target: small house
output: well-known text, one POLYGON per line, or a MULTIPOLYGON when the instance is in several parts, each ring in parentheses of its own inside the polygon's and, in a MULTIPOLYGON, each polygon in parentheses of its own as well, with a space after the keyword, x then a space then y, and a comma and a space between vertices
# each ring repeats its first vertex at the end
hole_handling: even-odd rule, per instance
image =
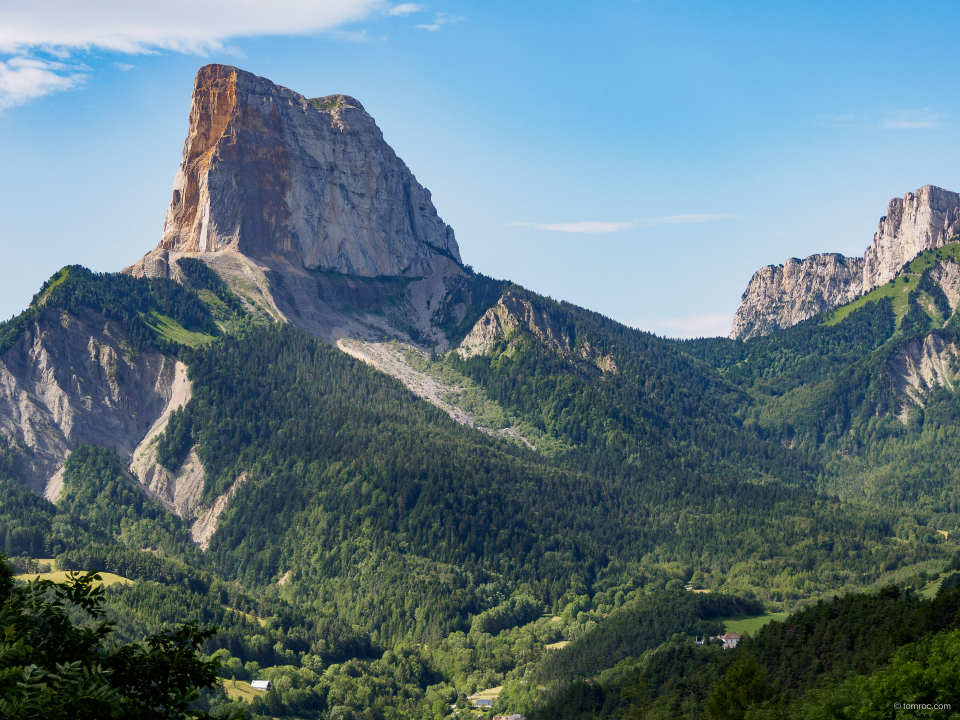
POLYGON ((253 689, 263 690, 265 691, 269 690, 269 681, 265 680, 253 680, 250 684, 253 689))
POLYGON ((483 698, 479 698, 474 701, 477 708, 492 708, 494 703, 493 699, 483 698))
POLYGON ((735 648, 741 639, 741 635, 737 633, 729 632, 719 638, 723 641, 723 648, 726 649, 735 648))

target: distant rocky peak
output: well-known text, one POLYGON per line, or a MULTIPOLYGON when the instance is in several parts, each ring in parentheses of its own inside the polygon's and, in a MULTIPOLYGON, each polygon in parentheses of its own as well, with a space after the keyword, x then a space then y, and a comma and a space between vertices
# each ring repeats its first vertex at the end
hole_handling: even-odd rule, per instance
POLYGON ((385 141, 374 120, 354 98, 343 94, 310 99, 255 75, 229 66, 208 64, 197 73, 182 161, 178 170, 159 248, 179 252, 214 252, 230 248, 253 258, 280 260, 304 267, 369 277, 390 276, 416 277, 430 274, 437 255, 461 263, 454 231, 440 219, 429 194, 385 141))
POLYGON ((618 373, 618 366, 612 355, 601 353, 585 339, 578 343, 573 343, 569 332, 562 329, 554 317, 530 301, 512 292, 506 292, 475 324, 456 350, 463 359, 487 354, 516 330, 524 329, 547 347, 577 364, 593 367, 603 373, 618 373))
POLYGON ((802 260, 790 259, 784 265, 766 266, 755 273, 742 297, 730 334, 730 338, 743 339, 768 334, 849 302, 894 278, 904 265, 925 251, 942 246, 960 233, 960 195, 928 184, 914 193, 892 199, 863 258, 829 254, 814 255, 802 260))
POLYGON ((880 219, 872 244, 865 251, 863 277, 864 293, 894 278, 905 263, 910 261, 924 251, 942 246, 960 232, 960 195, 928 184, 914 193, 908 193, 902 198, 894 198, 889 202, 886 215, 880 219))

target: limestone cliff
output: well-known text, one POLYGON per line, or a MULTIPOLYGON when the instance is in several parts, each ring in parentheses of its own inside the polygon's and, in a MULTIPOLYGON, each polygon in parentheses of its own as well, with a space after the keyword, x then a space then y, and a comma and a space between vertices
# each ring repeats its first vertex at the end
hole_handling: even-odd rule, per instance
POLYGON ((791 259, 781 266, 766 266, 755 273, 742 297, 730 334, 733 339, 745 339, 791 326, 817 314, 848 302, 893 278, 904 265, 925 250, 942 246, 960 232, 960 195, 928 184, 916 192, 892 199, 863 258, 848 258, 834 254, 813 255, 803 260, 791 259))
POLYGON ((862 274, 864 262, 862 258, 848 258, 838 254, 817 254, 802 260, 790 258, 781 266, 766 266, 755 273, 742 297, 730 336, 744 339, 758 335, 765 335, 779 329, 789 327, 822 312, 855 299, 862 291, 862 274))
POLYGON ((887 214, 880 221, 871 246, 865 251, 863 277, 864 292, 874 288, 892 279, 907 261, 911 260, 924 251, 942 246, 960 232, 960 194, 928 185, 913 193, 908 193, 902 198, 893 198, 888 205, 887 214))
POLYGON ((345 337, 373 341, 386 336, 445 351, 448 344, 435 316, 444 305, 449 285, 464 274, 454 231, 440 219, 429 195, 385 141, 373 119, 354 98, 340 94, 312 100, 237 68, 211 64, 197 72, 187 136, 159 246, 125 271, 136 276, 179 278, 176 260, 186 255, 205 261, 254 311, 289 323, 332 344, 345 337))
POLYGON ((176 251, 209 252, 232 248, 249 257, 282 259, 310 269, 328 270, 359 276, 424 276, 431 271, 431 260, 439 254, 461 262, 453 230, 439 218, 430 196, 386 142, 373 119, 355 99, 341 94, 313 100, 235 67, 208 64, 196 74, 189 128, 159 248, 176 251))

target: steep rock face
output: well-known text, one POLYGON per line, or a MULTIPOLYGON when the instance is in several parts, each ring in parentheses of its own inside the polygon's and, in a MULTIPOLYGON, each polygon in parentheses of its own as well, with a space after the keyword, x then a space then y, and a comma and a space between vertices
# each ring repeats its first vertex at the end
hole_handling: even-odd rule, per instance
POLYGON ((173 413, 187 404, 192 394, 186 366, 177 360, 168 400, 162 412, 133 452, 130 471, 150 495, 168 509, 181 517, 189 516, 203 492, 205 476, 201 462, 194 448, 190 452, 177 471, 170 471, 157 461, 157 442, 166 428, 173 413))
POLYGON ((930 274, 931 280, 937 284, 944 292, 948 300, 951 310, 955 311, 960 303, 960 265, 947 258, 931 269, 930 274))
POLYGON ((923 251, 940 247, 960 232, 960 195, 928 184, 915 193, 908 193, 902 198, 893 198, 888 205, 887 214, 880 221, 871 246, 866 250, 864 258, 863 283, 866 292, 892 279, 906 262, 910 261, 923 251))
POLYGON ((746 339, 791 326, 814 315, 841 305, 883 284, 895 276, 902 266, 924 251, 941 246, 960 233, 960 195, 929 185, 889 202, 886 216, 881 218, 872 243, 862 258, 847 258, 833 254, 815 255, 802 260, 789 260, 782 266, 768 266, 755 273, 742 297, 730 334, 732 339, 746 339))
POLYGON ((196 78, 188 133, 159 249, 186 252, 209 252, 232 248, 249 257, 281 259, 309 269, 321 269, 361 276, 422 276, 431 272, 431 262, 437 254, 461 262, 453 230, 440 219, 429 195, 385 141, 379 129, 357 100, 338 94, 313 101, 255 75, 230 66, 210 65, 201 68, 196 78))
POLYGON ((730 334, 732 338, 745 338, 768 334, 778 329, 792 326, 819 313, 855 299, 862 291, 862 278, 863 260, 859 258, 848 258, 838 254, 818 254, 802 260, 790 258, 782 266, 769 266, 762 268, 755 273, 742 297, 730 334))
POLYGON ((43 494, 50 483, 50 495, 57 496, 63 475, 57 476, 70 450, 78 444, 93 444, 113 449, 122 457, 129 458, 155 421, 163 414, 173 396, 180 363, 157 352, 143 352, 135 356, 128 355, 119 344, 120 331, 101 316, 89 312, 78 318, 51 306, 0 359, 0 434, 19 451, 19 471, 31 488, 43 494))
POLYGON ((887 367, 896 385, 911 400, 923 408, 926 393, 935 387, 944 386, 953 391, 957 379, 960 362, 956 345, 947 341, 937 333, 921 338, 915 338, 888 359, 887 367))

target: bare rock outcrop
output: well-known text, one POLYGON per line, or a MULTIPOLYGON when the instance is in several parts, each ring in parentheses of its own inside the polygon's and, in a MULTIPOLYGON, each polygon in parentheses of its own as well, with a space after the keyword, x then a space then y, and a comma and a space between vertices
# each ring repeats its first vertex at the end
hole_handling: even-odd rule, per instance
POLYGON ((923 407, 925 403, 925 396, 928 391, 940 385, 954 391, 960 371, 960 357, 956 345, 947 341, 939 334, 935 333, 922 338, 914 338, 901 348, 887 361, 887 367, 896 385, 911 401, 923 407))
POLYGON ((960 265, 948 258, 940 262, 930 270, 930 278, 934 282, 943 290, 948 300, 951 310, 955 311, 960 303, 960 265))
POLYGON ((422 276, 431 272, 431 261, 437 254, 461 262, 453 230, 439 218, 430 196, 386 142, 374 121, 357 100, 342 94, 311 100, 267 80, 230 66, 207 65, 196 76, 188 133, 159 249, 186 252, 209 252, 232 248, 249 257, 280 259, 310 269, 320 269, 361 276, 422 276))
POLYGON ((517 328, 522 327, 538 338, 544 345, 578 363, 584 362, 604 373, 615 373, 618 369, 613 356, 601 354, 587 342, 577 344, 572 342, 569 334, 560 328, 552 317, 513 292, 508 292, 501 297, 496 305, 488 310, 477 322, 455 351, 463 358, 486 354, 502 339, 507 337, 517 328))
POLYGON ((894 278, 904 264, 924 251, 942 246, 960 233, 960 195, 928 184, 916 192, 891 200, 885 216, 880 219, 877 231, 863 258, 851 258, 833 254, 813 255, 803 260, 791 259, 781 266, 766 266, 755 273, 742 297, 730 334, 733 339, 746 339, 791 326, 819 313, 844 304, 894 278))
POLYGON ((248 476, 248 472, 243 472, 235 480, 228 489, 214 500, 210 507, 203 511, 190 527, 189 533, 191 540, 204 550, 208 549, 210 541, 216 530, 219 518, 232 498, 248 476))
POLYGON ((907 193, 902 199, 894 198, 889 202, 886 215, 880 221, 871 246, 867 248, 864 258, 863 281, 864 291, 868 291, 892 279, 906 262, 910 261, 924 251, 940 247, 960 232, 960 195, 928 184, 915 193, 907 193))
POLYGON ((203 492, 205 475, 201 461, 193 448, 179 467, 172 471, 162 466, 157 459, 157 443, 175 411, 185 406, 190 401, 192 394, 186 366, 177 360, 168 402, 163 411, 133 452, 129 469, 148 494, 180 517, 189 517, 203 492))
POLYGON ((30 487, 43 494, 51 482, 50 495, 56 497, 63 478, 58 474, 71 449, 79 444, 91 444, 114 449, 121 457, 128 458, 167 407, 174 392, 179 362, 152 350, 130 355, 120 344, 121 333, 113 323, 94 313, 84 313, 80 318, 50 306, 41 315, 0 358, 0 433, 18 452, 18 471, 30 487))
POLYGON ((743 296, 730 333, 731 337, 744 339, 758 335, 765 335, 779 329, 788 327, 854 299, 862 293, 863 258, 850 258, 837 254, 817 254, 802 260, 790 258, 782 266, 766 266, 755 273, 743 296))
POLYGON ((385 336, 445 351, 448 344, 436 318, 451 284, 464 273, 454 232, 439 217, 429 194, 385 141, 380 130, 358 101, 346 95, 335 95, 312 100, 237 68, 210 64, 197 72, 188 132, 159 246, 125 271, 135 276, 181 279, 176 261, 185 256, 198 258, 214 270, 256 313, 289 323, 332 344, 345 337, 375 342, 385 336))

